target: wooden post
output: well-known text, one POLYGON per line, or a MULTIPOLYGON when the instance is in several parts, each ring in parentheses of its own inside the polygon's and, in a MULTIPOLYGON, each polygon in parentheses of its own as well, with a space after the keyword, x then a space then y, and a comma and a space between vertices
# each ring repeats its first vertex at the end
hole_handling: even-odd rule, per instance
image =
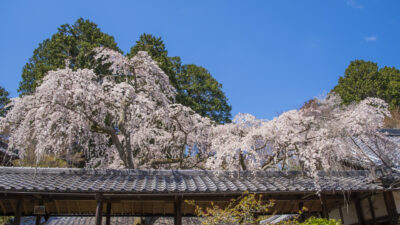
POLYGON ((368 201, 369 207, 371 213, 372 219, 372 223, 374 224, 376 223, 376 219, 373 205, 371 198, 372 197, 368 197, 368 201))
POLYGON ((19 198, 17 201, 17 203, 15 215, 14 222, 13 224, 16 225, 20 225, 22 210, 23 199, 19 198))
POLYGON ((383 192, 383 195, 386 207, 387 212, 391 222, 396 221, 398 218, 397 211, 393 195, 394 194, 390 191, 385 191, 387 192, 383 192))
POLYGON ((175 196, 174 209, 174 225, 182 225, 182 198, 179 196, 175 196))
POLYGON ((41 215, 37 215, 36 218, 36 220, 35 225, 40 225, 41 215))
POLYGON ((305 213, 306 212, 302 211, 304 205, 303 202, 300 201, 298 205, 299 212, 301 212, 301 213, 298 219, 300 223, 301 222, 304 222, 305 220, 305 213))
POLYGON ((102 225, 102 214, 103 208, 102 210, 103 206, 102 208, 103 205, 102 196, 103 195, 100 194, 96 195, 97 204, 96 211, 96 225, 102 225))
POLYGON ((106 225, 110 225, 111 223, 111 202, 107 202, 106 215, 106 225))
POLYGON ((365 223, 362 210, 360 200, 357 196, 357 200, 355 202, 355 207, 358 220, 358 224, 365 224, 365 223))
POLYGON ((322 213, 322 217, 325 218, 329 219, 329 216, 327 207, 326 196, 323 194, 321 194, 321 201, 322 213))
POLYGON ((343 224, 345 224, 344 217, 343 216, 342 207, 339 207, 339 212, 342 225, 343 224))

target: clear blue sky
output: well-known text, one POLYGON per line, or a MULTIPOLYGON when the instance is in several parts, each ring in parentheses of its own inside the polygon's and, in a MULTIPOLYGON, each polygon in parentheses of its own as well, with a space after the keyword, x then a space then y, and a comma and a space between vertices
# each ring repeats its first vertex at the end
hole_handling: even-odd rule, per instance
POLYGON ((351 60, 362 59, 378 62, 380 66, 394 66, 400 68, 399 54, 400 46, 400 1, 366 0, 316 0, 224 1, 166 1, 162 0, 156 1, 59 1, 0 1, 0 85, 6 88, 13 97, 18 95, 17 90, 21 77, 22 68, 38 44, 53 34, 61 24, 74 22, 77 18, 82 17, 97 23, 103 32, 113 35, 120 48, 126 53, 142 33, 150 33, 163 38, 171 56, 180 56, 184 63, 192 63, 206 67, 221 84, 233 108, 233 115, 239 112, 251 113, 260 118, 271 118, 286 110, 300 107, 308 99, 327 93, 333 87, 351 60))

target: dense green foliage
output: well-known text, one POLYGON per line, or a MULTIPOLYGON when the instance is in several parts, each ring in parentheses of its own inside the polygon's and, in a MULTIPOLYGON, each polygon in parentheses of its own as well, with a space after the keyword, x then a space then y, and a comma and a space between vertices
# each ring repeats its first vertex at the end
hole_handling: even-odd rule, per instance
MULTIPOLYGON (((64 68, 66 59, 70 60, 69 67, 73 69, 84 68, 89 68, 94 69, 97 75, 107 74, 108 66, 99 64, 93 60, 93 48, 101 46, 113 49, 121 52, 112 36, 104 33, 92 22, 80 18, 73 25, 67 24, 61 25, 57 32, 49 39, 44 40, 34 52, 28 63, 23 67, 22 80, 18 90, 21 95, 33 93, 47 72, 59 68, 64 68)), ((132 57, 139 51, 147 51, 155 61, 157 61, 160 67, 169 77, 171 84, 177 89, 177 102, 189 107, 203 116, 207 116, 219 123, 230 122, 231 113, 230 115, 231 107, 222 89, 222 85, 217 82, 206 69, 193 65, 182 65, 180 57, 169 57, 165 46, 161 38, 148 34, 143 34, 132 48, 128 56, 132 57)))
POLYGON ((176 97, 177 102, 190 107, 203 116, 207 116, 220 123, 229 122, 231 116, 230 112, 232 107, 227 103, 227 99, 222 89, 222 85, 216 81, 208 71, 204 68, 193 64, 183 65, 178 75, 177 80, 179 85, 178 89, 178 93, 176 97))
POLYGON ((189 107, 201 115, 208 117, 219 123, 230 122, 231 113, 230 115, 231 107, 222 89, 222 85, 216 81, 208 71, 204 68, 193 64, 187 65, 182 65, 180 57, 169 57, 165 45, 160 37, 155 37, 150 34, 142 34, 140 38, 132 48, 128 56, 132 57, 139 51, 147 51, 155 61, 157 61, 160 67, 169 77, 171 83, 177 90, 176 102, 189 107))
POLYGON ((7 109, 6 105, 10 102, 9 98, 9 94, 4 88, 0 86, 0 117, 6 116, 5 115, 6 113, 8 109, 7 109))
POLYGON ((161 38, 162 37, 154 37, 153 35, 144 33, 140 37, 139 39, 127 55, 128 57, 132 57, 136 55, 140 51, 147 51, 154 61, 158 62, 159 66, 168 76, 172 85, 175 87, 177 87, 176 75, 181 65, 181 61, 180 57, 169 57, 168 52, 161 38))
POLYGON ((253 193, 245 192, 241 196, 236 199, 232 199, 226 207, 222 207, 216 203, 212 203, 210 207, 203 208, 198 205, 195 201, 186 200, 185 203, 194 207, 195 209, 195 215, 202 218, 201 221, 202 225, 217 225, 224 224, 247 225, 254 225, 259 224, 263 217, 256 216, 259 214, 263 214, 267 213, 274 204, 274 200, 264 202, 262 199, 262 195, 257 195, 253 193))
POLYGON ((41 80, 48 71, 57 69, 58 68, 64 68, 66 59, 70 59, 70 66, 72 69, 85 68, 94 68, 97 74, 104 74, 107 68, 106 66, 94 65, 93 56, 90 52, 93 48, 101 46, 120 51, 113 37, 102 32, 97 26, 97 25, 87 20, 80 18, 73 25, 67 24, 61 25, 57 32, 49 39, 44 40, 34 51, 32 56, 23 68, 22 79, 18 91, 22 94, 28 94, 32 93, 40 83, 41 80))
POLYGON ((10 216, 0 216, 0 225, 7 225, 12 224, 13 220, 14 217, 10 216))
MULTIPOLYGON (((211 203, 211 207, 204 208, 199 206, 199 204, 192 200, 186 200, 185 203, 193 207, 195 211, 195 215, 202 218, 200 222, 204 225, 235 224, 240 225, 255 225, 271 216, 256 216, 258 215, 268 213, 275 204, 273 200, 266 201, 262 199, 262 195, 259 195, 245 191, 240 197, 231 200, 228 204, 223 207, 216 203, 211 203)), ((312 217, 308 218, 303 222, 299 222, 300 215, 308 210, 304 208, 298 212, 299 214, 292 219, 279 222, 280 225, 341 225, 340 221, 333 219, 329 219, 312 217)))
POLYGON ((342 222, 332 219, 318 218, 312 217, 310 218, 309 218, 305 221, 301 223, 298 223, 298 225, 340 225, 341 223, 342 222))
POLYGON ((377 97, 384 100, 393 108, 400 106, 400 71, 393 67, 384 67, 380 69, 377 64, 369 61, 360 60, 356 60, 351 62, 345 71, 344 76, 339 78, 338 85, 334 87, 333 91, 340 95, 344 104, 349 104, 352 102, 358 102, 368 97, 377 97))

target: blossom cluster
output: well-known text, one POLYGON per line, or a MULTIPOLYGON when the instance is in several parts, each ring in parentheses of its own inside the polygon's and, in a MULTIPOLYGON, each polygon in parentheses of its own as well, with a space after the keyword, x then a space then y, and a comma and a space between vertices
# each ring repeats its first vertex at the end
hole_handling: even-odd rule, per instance
POLYGON ((359 103, 346 106, 342 105, 339 97, 331 95, 321 99, 315 99, 300 109, 288 111, 271 120, 258 119, 248 114, 238 114, 231 123, 218 125, 183 105, 175 103, 175 90, 169 81, 168 77, 151 58, 147 52, 140 52, 131 59, 118 52, 103 48, 95 48, 95 60, 109 66, 110 74, 104 74, 100 76, 90 69, 79 69, 75 71, 68 68, 51 71, 45 76, 41 84, 32 95, 26 95, 12 100, 12 108, 4 118, 0 118, 0 133, 9 135, 9 149, 19 149, 19 155, 23 158, 27 151, 33 152, 39 157, 46 153, 83 152, 87 161, 86 166, 141 168, 196 168, 257 170, 274 169, 284 170, 291 169, 302 169, 315 176, 318 170, 337 169, 346 160, 353 158, 374 162, 358 145, 352 137, 368 139, 372 137, 390 147, 374 151, 374 157, 379 159, 387 165, 400 165, 400 159, 391 150, 399 147, 397 143, 392 143, 378 130, 382 127, 384 118, 390 115, 387 104, 382 100, 375 98, 367 98, 359 103))

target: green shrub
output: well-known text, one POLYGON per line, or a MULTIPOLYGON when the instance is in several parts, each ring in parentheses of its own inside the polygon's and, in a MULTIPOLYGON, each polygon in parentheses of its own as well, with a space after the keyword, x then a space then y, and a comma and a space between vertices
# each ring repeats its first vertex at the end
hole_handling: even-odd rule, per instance
POLYGON ((333 219, 318 218, 312 217, 310 218, 309 218, 305 221, 303 223, 299 223, 299 225, 341 225, 341 222, 337 220, 333 219))

